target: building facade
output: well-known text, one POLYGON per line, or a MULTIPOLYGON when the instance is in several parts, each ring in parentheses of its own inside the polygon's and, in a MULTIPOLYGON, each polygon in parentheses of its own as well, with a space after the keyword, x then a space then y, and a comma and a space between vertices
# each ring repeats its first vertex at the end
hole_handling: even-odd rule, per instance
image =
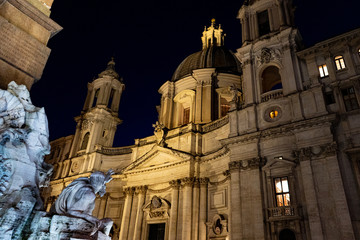
POLYGON ((95 170, 106 171, 111 167, 118 173, 108 187, 108 193, 102 198, 97 199, 94 215, 100 218, 109 217, 114 220, 113 239, 200 239, 265 239, 269 240, 360 239, 360 107, 360 29, 326 40, 306 49, 302 48, 301 37, 293 22, 293 8, 291 0, 245 1, 238 14, 242 27, 242 44, 235 54, 225 48, 223 30, 213 21, 202 35, 203 49, 187 57, 176 70, 171 80, 160 86, 161 102, 158 121, 154 126, 154 135, 141 139, 136 139, 134 145, 116 148, 112 147, 116 126, 121 123, 117 116, 121 94, 124 89, 124 83, 115 70, 114 61, 110 61, 107 68, 98 78, 88 85, 88 93, 81 116, 75 118, 77 127, 74 135, 52 141, 52 152, 46 160, 56 167, 51 185, 43 194, 49 207, 67 184, 76 178, 89 175, 95 170))

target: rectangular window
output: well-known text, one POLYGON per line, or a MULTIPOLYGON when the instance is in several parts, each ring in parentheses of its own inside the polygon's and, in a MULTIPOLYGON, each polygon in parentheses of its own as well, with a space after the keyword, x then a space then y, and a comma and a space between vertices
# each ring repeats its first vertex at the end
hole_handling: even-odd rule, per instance
POLYGON ((280 178, 276 178, 274 179, 275 191, 276 203, 277 207, 288 206, 290 206, 290 195, 289 191, 288 178, 286 177, 282 177, 280 178))
POLYGON ((319 68, 320 77, 322 78, 327 76, 329 75, 328 70, 326 64, 322 65, 320 65, 319 68))
POLYGON ((221 106, 221 117, 225 116, 228 112, 230 108, 231 107, 227 104, 221 104, 220 108, 221 106))
POLYGON ((190 108, 185 108, 183 112, 183 124, 188 124, 190 121, 190 108))
POLYGON ((350 88, 342 89, 341 92, 343 97, 345 108, 346 106, 346 111, 349 111, 354 110, 359 108, 359 105, 356 97, 354 88, 352 87, 348 87, 350 88))
POLYGON ((346 68, 346 67, 343 56, 339 55, 340 56, 337 56, 334 58, 336 67, 337 70, 341 70, 346 68))
POLYGON ((269 22, 268 11, 266 10, 261 12, 257 14, 258 19, 259 35, 260 36, 262 36, 266 34, 270 33, 270 26, 269 22))
POLYGON ((333 92, 326 92, 324 93, 325 101, 326 105, 334 104, 336 102, 335 99, 333 92))

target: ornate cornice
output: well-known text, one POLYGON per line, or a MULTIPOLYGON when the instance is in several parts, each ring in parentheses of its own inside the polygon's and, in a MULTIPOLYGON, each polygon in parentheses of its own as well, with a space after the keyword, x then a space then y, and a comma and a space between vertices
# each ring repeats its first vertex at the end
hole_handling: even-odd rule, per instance
POLYGON ((258 158, 254 158, 243 160, 230 162, 229 164, 229 168, 230 172, 236 170, 248 170, 257 169, 265 165, 265 161, 266 162, 264 158, 256 157, 258 158))
POLYGON ((336 155, 337 153, 337 143, 335 142, 331 142, 333 143, 330 143, 314 146, 302 148, 298 150, 294 150, 293 153, 294 156, 297 160, 302 161, 313 160, 327 157, 336 155))

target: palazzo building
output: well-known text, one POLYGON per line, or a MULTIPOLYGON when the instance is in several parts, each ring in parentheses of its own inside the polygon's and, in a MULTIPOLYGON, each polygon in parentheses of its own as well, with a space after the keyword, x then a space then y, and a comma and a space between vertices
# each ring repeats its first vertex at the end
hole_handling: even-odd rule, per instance
POLYGON ((88 84, 88 93, 81 115, 75 118, 77 125, 75 134, 52 141, 52 153, 47 158, 47 162, 56 166, 50 188, 43 193, 48 209, 65 186, 78 177, 89 176, 92 171, 106 171, 112 167, 117 173, 108 185, 106 196, 97 199, 94 215, 100 218, 107 217, 114 219, 113 239, 130 240, 164 239, 203 240, 207 239, 254 240, 282 240, 286 239, 307 240, 319 240, 360 239, 360 107, 360 28, 316 44, 303 50, 300 34, 293 22, 293 6, 291 0, 249 0, 244 3, 238 14, 242 27, 242 40, 235 54, 224 47, 224 31, 214 21, 205 29, 201 38, 203 45, 202 50, 187 57, 176 69, 170 81, 165 82, 160 88, 161 104, 158 108, 159 118, 152 136, 136 140, 133 146, 112 147, 116 126, 122 122, 118 117, 120 99, 126 85, 115 69, 115 63, 112 59, 105 70, 99 74, 97 79, 88 84))

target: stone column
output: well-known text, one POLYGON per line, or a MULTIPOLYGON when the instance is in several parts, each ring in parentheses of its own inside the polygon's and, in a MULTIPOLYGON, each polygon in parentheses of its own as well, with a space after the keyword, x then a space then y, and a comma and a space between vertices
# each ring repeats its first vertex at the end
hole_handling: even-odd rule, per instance
POLYGON ((199 216, 199 240, 206 240, 207 234, 206 230, 207 214, 207 190, 209 179, 207 178, 201 178, 199 179, 200 187, 200 197, 199 216))
POLYGON ((202 101, 203 89, 202 82, 197 82, 196 90, 195 103, 195 123, 201 123, 202 121, 202 101))
POLYGON ((230 162, 229 164, 229 168, 231 176, 230 187, 230 203, 231 201, 230 210, 230 220, 231 218, 230 227, 230 239, 233 240, 242 239, 242 228, 241 209, 241 205, 240 184, 240 162, 230 162))
POLYGON ((280 23, 280 27, 284 26, 285 24, 284 13, 283 9, 283 5, 282 0, 277 0, 276 2, 278 6, 279 17, 280 23))
POLYGON ((183 210, 182 208, 183 213, 182 232, 182 239, 191 239, 192 216, 192 187, 194 182, 194 178, 187 177, 180 180, 183 185, 183 210))
POLYGON ((306 203, 307 207, 307 212, 312 214, 308 214, 309 223, 311 238, 314 239, 320 239, 318 240, 324 239, 320 216, 317 199, 315 186, 313 177, 313 173, 311 164, 310 157, 304 157, 307 155, 306 151, 302 151, 300 158, 300 164, 305 198, 306 203))
POLYGON ((137 187, 136 190, 138 193, 138 204, 137 208, 136 219, 135 223, 133 240, 140 240, 141 234, 141 227, 143 219, 143 208, 142 210, 145 201, 145 197, 147 188, 147 186, 140 186, 142 187, 137 187))
POLYGON ((199 202, 200 198, 199 187, 199 179, 195 179, 194 184, 193 190, 192 217, 193 223, 191 229, 192 227, 191 239, 194 240, 198 240, 199 234, 199 202))
POLYGON ((134 238, 135 224, 137 216, 138 208, 139 196, 139 192, 137 188, 136 187, 134 192, 133 199, 131 206, 130 217, 129 225, 128 236, 128 238, 126 239, 131 240, 134 238))
POLYGON ((134 189, 130 187, 124 189, 124 194, 125 192, 126 197, 124 205, 124 209, 120 228, 121 228, 120 232, 120 236, 119 239, 123 240, 127 239, 129 226, 129 221, 131 209, 133 195, 134 189))
POLYGON ((169 240, 176 240, 177 230, 178 203, 179 193, 179 188, 180 184, 178 180, 172 180, 169 184, 172 186, 171 199, 170 219, 169 222, 169 240))

